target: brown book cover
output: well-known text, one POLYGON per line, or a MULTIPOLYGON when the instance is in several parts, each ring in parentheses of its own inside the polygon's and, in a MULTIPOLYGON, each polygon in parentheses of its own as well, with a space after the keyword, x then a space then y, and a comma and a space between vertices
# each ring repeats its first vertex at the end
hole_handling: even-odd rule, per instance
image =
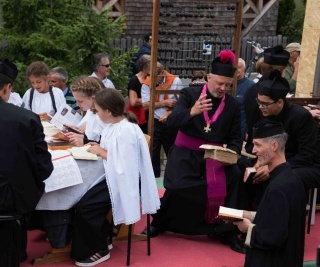
POLYGON ((69 141, 69 137, 64 134, 63 132, 59 131, 59 132, 53 135, 52 137, 57 139, 65 141, 69 141))

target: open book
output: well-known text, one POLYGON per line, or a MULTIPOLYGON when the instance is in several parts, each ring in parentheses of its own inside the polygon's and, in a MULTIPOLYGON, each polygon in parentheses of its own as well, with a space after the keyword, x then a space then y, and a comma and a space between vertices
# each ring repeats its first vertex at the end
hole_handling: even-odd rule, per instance
POLYGON ((91 160, 98 160, 98 156, 92 153, 87 151, 87 150, 89 146, 87 144, 86 146, 78 147, 73 147, 70 149, 69 150, 71 153, 74 159, 91 160))
POLYGON ((82 120, 82 116, 68 105, 66 104, 59 108, 54 116, 49 116, 52 118, 51 119, 50 123, 54 125, 61 130, 64 130, 64 128, 68 127, 68 130, 81 133, 83 133, 76 128, 71 126, 72 125, 78 125, 78 123, 82 120))
POLYGON ((243 216, 243 210, 234 209, 225 207, 224 206, 220 206, 219 208, 219 212, 217 217, 225 220, 232 221, 240 221, 244 219, 243 216))
POLYGON ((65 135, 62 131, 59 131, 59 132, 51 136, 56 139, 65 141, 69 141, 69 137, 65 135))
POLYGON ((256 167, 247 167, 245 171, 244 178, 244 182, 248 183, 252 183, 253 181, 253 177, 256 173, 257 172, 255 168, 256 167))

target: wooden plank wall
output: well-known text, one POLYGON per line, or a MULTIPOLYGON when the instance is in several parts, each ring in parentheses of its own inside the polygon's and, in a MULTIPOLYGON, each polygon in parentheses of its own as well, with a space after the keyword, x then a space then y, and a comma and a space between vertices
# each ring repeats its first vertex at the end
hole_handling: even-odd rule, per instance
MULTIPOLYGON (((211 60, 218 55, 219 52, 224 49, 233 49, 233 41, 232 37, 217 37, 212 40, 199 37, 191 37, 189 38, 159 38, 158 47, 158 60, 165 65, 166 68, 173 74, 179 75, 183 78, 191 78, 189 77, 194 69, 202 69, 207 70, 210 65, 211 60), (209 55, 203 53, 203 43, 210 40, 212 44, 212 53, 209 55)), ((251 44, 247 42, 254 41, 260 43, 262 47, 273 47, 280 44, 285 47, 287 44, 287 38, 281 35, 276 36, 262 37, 245 37, 241 39, 240 57, 244 59, 248 65, 253 56, 253 50, 251 44)), ((113 41, 113 45, 119 48, 119 55, 134 46, 140 47, 143 43, 144 40, 128 37, 113 41)))

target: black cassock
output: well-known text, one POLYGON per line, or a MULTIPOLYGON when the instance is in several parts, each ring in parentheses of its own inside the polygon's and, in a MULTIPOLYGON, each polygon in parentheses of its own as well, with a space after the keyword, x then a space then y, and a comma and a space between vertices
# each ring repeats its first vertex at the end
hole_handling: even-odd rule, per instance
POLYGON ((270 174, 270 182, 264 194, 253 223, 256 225, 252 228, 250 245, 247 249, 245 267, 287 267, 303 267, 303 262, 305 227, 306 193, 302 182, 293 172, 288 164, 284 163, 276 167, 270 174))
POLYGON ((47 144, 44 139, 43 128, 38 115, 32 112, 5 102, 0 97, 0 112, 1 116, 0 121, 0 177, 0 212, 18 212, 26 215, 34 209, 44 190, 44 185, 43 180, 49 177, 53 169, 51 159, 51 155, 48 151, 47 144))
MULTIPOLYGON (((165 193, 161 201, 161 208, 154 217, 152 224, 160 230, 168 230, 185 234, 203 234, 213 232, 215 228, 205 222, 205 212, 207 200, 206 170, 204 155, 204 151, 197 151, 173 145, 169 153, 164 176, 164 185, 166 189, 165 193)), ((206 123, 202 113, 190 119, 190 110, 195 103, 199 98, 202 88, 200 87, 189 87, 182 90, 178 101, 172 113, 168 118, 168 126, 177 128, 186 135, 203 140, 204 144, 209 142, 223 144, 227 144, 227 147, 235 151, 239 154, 242 146, 240 121, 240 108, 238 102, 230 95, 226 94, 225 103, 225 107, 215 123, 211 124, 211 131, 206 133, 204 129, 206 123)), ((237 165, 225 168, 227 183, 227 205, 235 208, 237 197, 237 179, 240 179, 235 174, 238 170, 237 165)), ((207 90, 207 97, 212 99, 213 107, 209 114, 210 119, 221 103, 221 98, 214 98, 207 90)))
MULTIPOLYGON (((43 180, 49 177, 53 169, 51 159, 51 155, 48 151, 47 144, 44 139, 43 128, 39 116, 32 112, 5 102, 0 96, 0 190, 0 214, 11 213, 20 213, 27 216, 34 209, 42 194, 44 189, 44 185, 43 180)), ((10 243, 17 250, 15 242, 10 242, 12 236, 16 235, 17 231, 15 227, 11 224, 6 222, 1 222, 0 227, 0 234, 1 238, 0 247, 0 260, 1 266, 15 266, 16 256, 12 257, 9 253, 10 249, 10 243)), ((20 254, 21 258, 26 257, 26 248, 27 238, 26 221, 24 217, 21 221, 21 250, 20 254)))

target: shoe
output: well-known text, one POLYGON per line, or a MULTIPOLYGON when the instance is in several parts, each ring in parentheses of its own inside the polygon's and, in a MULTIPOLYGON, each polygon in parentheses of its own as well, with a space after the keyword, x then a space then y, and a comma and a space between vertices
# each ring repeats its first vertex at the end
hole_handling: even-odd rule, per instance
POLYGON ((234 235, 231 239, 229 245, 232 250, 239 253, 245 254, 246 252, 246 247, 243 241, 240 240, 237 236, 238 235, 234 235))
POLYGON ((80 266, 94 266, 109 259, 110 258, 110 254, 108 249, 105 250, 101 251, 100 251, 89 257, 83 260, 79 261, 75 261, 75 265, 80 266))
MULTIPOLYGON (((149 234, 150 238, 151 238, 155 237, 159 235, 161 231, 160 231, 156 228, 155 227, 150 225, 150 229, 149 234)), ((143 235, 147 235, 147 227, 145 227, 145 229, 140 233, 143 235)))

